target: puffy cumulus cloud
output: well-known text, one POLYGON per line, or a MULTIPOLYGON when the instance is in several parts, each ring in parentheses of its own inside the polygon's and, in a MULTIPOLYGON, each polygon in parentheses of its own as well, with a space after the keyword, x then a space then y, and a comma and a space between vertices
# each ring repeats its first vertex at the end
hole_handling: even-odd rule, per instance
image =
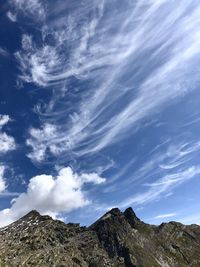
POLYGON ((5 173, 5 166, 1 165, 0 166, 0 193, 2 193, 6 188, 6 183, 4 175, 5 173))
POLYGON ((2 210, 0 212, 0 225, 3 226, 17 219, 25 214, 31 210, 35 209, 44 214, 48 214, 54 217, 58 217, 60 212, 69 212, 75 209, 83 207, 89 204, 90 200, 87 198, 86 193, 83 189, 84 184, 88 183, 92 183, 97 185, 105 182, 105 179, 99 176, 95 173, 91 173, 87 174, 86 173, 80 174, 74 173, 70 167, 65 168, 61 169, 56 177, 49 175, 45 174, 33 177, 29 182, 27 192, 21 194, 16 198, 12 200, 11 204, 11 208, 2 210))
POLYGON ((10 121, 10 117, 7 115, 0 115, 0 153, 5 153, 11 150, 14 150, 16 147, 15 141, 13 137, 8 135, 7 133, 3 132, 2 128, 10 121))

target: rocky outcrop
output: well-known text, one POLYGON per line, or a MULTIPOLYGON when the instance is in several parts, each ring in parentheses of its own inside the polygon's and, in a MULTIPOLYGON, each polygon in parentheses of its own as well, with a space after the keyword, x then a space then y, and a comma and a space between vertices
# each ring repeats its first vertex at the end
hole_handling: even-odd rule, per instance
POLYGON ((174 222, 167 223, 156 226, 146 224, 139 219, 130 207, 124 213, 116 208, 107 213, 89 227, 82 227, 78 224, 66 224, 58 220, 54 220, 48 216, 41 216, 37 211, 33 211, 7 227, 0 229, 0 267, 30 266, 45 267, 110 267, 177 267, 200 267, 200 226, 195 225, 187 226, 174 222))

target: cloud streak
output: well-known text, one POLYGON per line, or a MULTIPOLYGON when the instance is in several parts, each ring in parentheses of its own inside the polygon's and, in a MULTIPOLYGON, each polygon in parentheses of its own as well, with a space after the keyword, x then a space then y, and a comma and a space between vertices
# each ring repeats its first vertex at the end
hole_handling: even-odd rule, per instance
MULTIPOLYGON (((22 39, 22 50, 16 53, 16 57, 20 65, 21 73, 20 78, 25 82, 32 82, 39 86, 50 88, 54 93, 52 100, 44 106, 40 106, 36 108, 42 119, 42 129, 46 123, 51 123, 57 129, 49 139, 45 141, 46 148, 55 145, 62 155, 71 151, 75 154, 82 155, 98 153, 106 148, 127 137, 127 132, 135 130, 141 121, 156 113, 158 109, 163 108, 171 102, 189 93, 196 88, 196 84, 199 80, 199 73, 196 64, 199 59, 199 53, 200 21, 199 23, 200 6, 183 1, 179 4, 167 1, 161 1, 134 2, 126 1, 125 9, 117 2, 112 12, 116 15, 111 18, 107 13, 110 4, 101 0, 100 4, 95 1, 89 6, 85 4, 80 6, 75 1, 73 10, 69 10, 65 5, 65 15, 50 12, 52 7, 49 3, 49 12, 47 21, 42 30, 43 45, 36 44, 32 36, 24 35, 22 39), (71 108, 69 102, 72 97, 77 98, 76 108, 71 108), (78 81, 82 82, 82 86, 76 85, 78 81), (51 41, 50 45, 47 40, 47 36, 51 41), (83 88, 87 86, 87 92, 83 88), (52 19, 55 15, 57 19, 52 19)), ((30 132, 30 138, 28 142, 32 148, 42 146, 40 140, 32 137, 30 132)))
POLYGON ((0 48, 0 56, 7 57, 9 55, 6 49, 5 49, 1 47, 0 48))
POLYGON ((162 214, 158 215, 153 219, 164 219, 174 217, 178 214, 175 213, 171 213, 167 214, 162 214))
POLYGON ((135 206, 136 205, 142 205, 156 200, 163 196, 171 190, 172 190, 176 187, 190 180, 200 174, 200 167, 197 167, 193 166, 181 172, 182 171, 176 172, 178 173, 169 174, 161 178, 154 182, 146 184, 149 188, 148 190, 129 198, 125 200, 124 200, 121 204, 117 205, 123 208, 131 205, 135 206))
POLYGON ((167 144, 167 148, 162 150, 162 152, 158 152, 151 155, 151 159, 147 160, 139 169, 134 171, 127 181, 123 182, 129 186, 133 183, 139 182, 140 186, 139 193, 135 192, 132 196, 125 199, 120 203, 116 203, 117 206, 124 208, 131 205, 138 206, 146 204, 157 200, 164 197, 173 191, 177 187, 187 182, 196 177, 200 174, 200 168, 199 164, 194 162, 194 158, 198 158, 200 150, 199 142, 194 142, 194 141, 190 143, 186 142, 182 142, 174 144, 167 144))

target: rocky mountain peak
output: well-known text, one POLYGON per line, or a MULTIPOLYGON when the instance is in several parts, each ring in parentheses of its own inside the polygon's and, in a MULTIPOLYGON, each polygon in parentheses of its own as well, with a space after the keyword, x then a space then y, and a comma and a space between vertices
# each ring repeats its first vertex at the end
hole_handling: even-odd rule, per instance
POLYGON ((36 210, 33 210, 31 211, 21 218, 22 220, 26 220, 31 218, 34 219, 39 219, 43 216, 36 210))
POLYGON ((8 226, 8 228, 16 228, 16 226, 19 230, 19 228, 34 227, 41 223, 46 221, 50 221, 53 220, 50 216, 46 215, 41 215, 38 211, 34 210, 32 210, 24 216, 15 222, 8 226))
POLYGON ((52 218, 48 215, 41 215, 37 210, 33 210, 31 211, 23 217, 21 218, 24 220, 30 220, 28 219, 35 220, 44 221, 48 220, 52 220, 52 218))
POLYGON ((142 266, 149 267, 200 267, 200 226, 194 225, 188 226, 173 222, 162 224, 159 226, 155 226, 144 223, 138 218, 132 208, 128 208, 122 213, 117 207, 109 211, 93 224, 89 227, 80 227, 79 224, 67 223, 55 220, 48 216, 43 216, 34 210, 30 212, 19 220, 4 228, 0 229, 0 266, 5 267, 22 266, 53 267, 67 267, 71 266, 76 267, 138 267, 142 266))
POLYGON ((126 209, 123 214, 124 214, 124 215, 128 221, 131 226, 132 227, 136 227, 140 224, 143 223, 136 215, 132 208, 133 207, 130 207, 126 209))
POLYGON ((120 212, 119 208, 112 208, 111 210, 106 213, 108 214, 109 213, 113 215, 113 216, 117 216, 121 215, 121 210, 120 212))
POLYGON ((131 227, 136 227, 141 224, 144 224, 136 215, 135 213, 131 207, 129 207, 123 212, 121 212, 118 208, 114 208, 109 211, 106 213, 98 220, 92 225, 91 224, 91 228, 95 229, 104 228, 111 228, 116 230, 128 229, 131 227))

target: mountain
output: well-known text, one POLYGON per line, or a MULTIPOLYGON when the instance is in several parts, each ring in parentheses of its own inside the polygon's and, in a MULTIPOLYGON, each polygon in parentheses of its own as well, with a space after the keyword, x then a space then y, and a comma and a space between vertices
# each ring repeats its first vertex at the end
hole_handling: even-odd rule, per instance
POLYGON ((93 224, 89 227, 82 227, 78 224, 66 224, 58 220, 54 220, 48 216, 42 216, 36 211, 32 211, 17 221, 6 227, 0 229, 0 267, 34 266, 35 267, 136 267, 200 267, 200 226, 196 225, 187 226, 180 223, 174 222, 164 223, 158 226, 150 225, 143 222, 136 216, 131 207, 123 212, 116 208, 108 212, 93 224))

